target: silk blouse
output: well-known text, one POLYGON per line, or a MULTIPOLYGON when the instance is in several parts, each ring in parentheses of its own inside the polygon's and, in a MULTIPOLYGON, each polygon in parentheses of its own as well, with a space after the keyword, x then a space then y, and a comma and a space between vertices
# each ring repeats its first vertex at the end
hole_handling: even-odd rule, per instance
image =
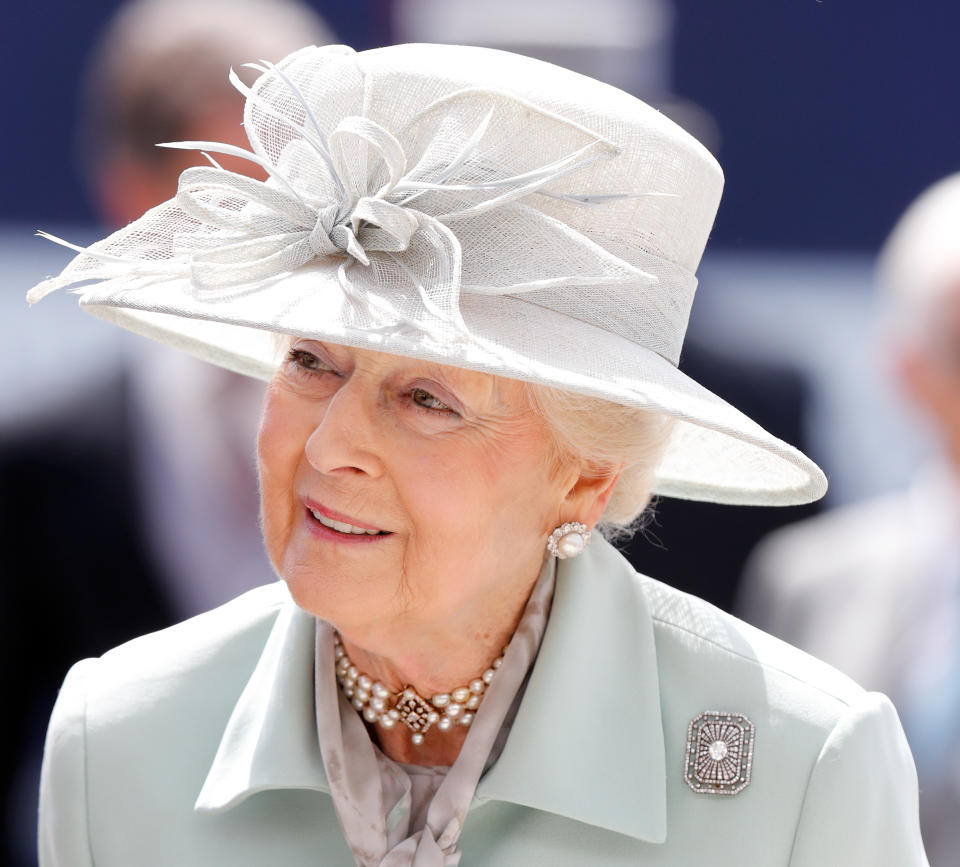
POLYGON ((333 627, 322 621, 317 621, 315 681, 317 728, 321 752, 327 769, 334 808, 348 844, 360 867, 446 867, 460 863, 459 836, 482 774, 496 762, 522 695, 527 676, 537 654, 548 619, 555 578, 555 559, 548 557, 530 595, 519 624, 503 656, 503 662, 485 692, 456 761, 449 768, 408 766, 392 761, 371 740, 367 726, 336 683, 333 627))

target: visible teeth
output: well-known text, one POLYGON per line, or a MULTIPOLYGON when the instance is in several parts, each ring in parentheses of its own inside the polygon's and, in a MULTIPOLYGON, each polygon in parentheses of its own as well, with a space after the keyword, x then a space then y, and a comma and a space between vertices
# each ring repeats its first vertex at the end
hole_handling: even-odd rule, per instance
POLYGON ((313 517, 323 525, 342 533, 355 534, 378 535, 381 531, 361 528, 342 522, 330 519, 314 510, 310 510, 313 517))

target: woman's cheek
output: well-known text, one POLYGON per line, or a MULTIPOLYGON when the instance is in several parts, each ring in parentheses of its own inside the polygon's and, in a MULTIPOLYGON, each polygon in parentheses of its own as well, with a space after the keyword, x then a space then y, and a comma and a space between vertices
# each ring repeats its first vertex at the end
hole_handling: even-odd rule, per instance
POLYGON ((282 487, 277 484, 272 473, 261 465, 260 480, 260 497, 261 523, 265 546, 269 558, 276 571, 280 573, 285 551, 291 535, 292 525, 290 516, 289 495, 284 496, 282 487))
POLYGON ((293 519, 294 483, 298 461, 298 451, 293 430, 285 424, 283 417, 268 395, 261 424, 258 441, 258 462, 261 508, 261 521, 266 549, 272 563, 278 571, 291 536, 293 519))

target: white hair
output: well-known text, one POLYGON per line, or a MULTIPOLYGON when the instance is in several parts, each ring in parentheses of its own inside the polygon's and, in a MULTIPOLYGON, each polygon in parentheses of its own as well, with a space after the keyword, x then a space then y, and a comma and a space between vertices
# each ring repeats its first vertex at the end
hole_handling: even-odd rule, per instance
POLYGON ((878 258, 876 278, 886 310, 887 329, 897 340, 918 343, 924 340, 936 323, 941 305, 947 296, 960 292, 960 172, 939 181, 924 192, 914 201, 895 225, 878 258))
POLYGON ((533 409, 542 416, 553 433, 558 447, 557 457, 559 461, 574 459, 582 461, 588 471, 602 477, 620 474, 598 527, 609 538, 628 535, 640 526, 651 499, 656 472, 675 426, 675 419, 654 411, 632 408, 599 398, 589 397, 542 385, 529 385, 527 390, 533 409))

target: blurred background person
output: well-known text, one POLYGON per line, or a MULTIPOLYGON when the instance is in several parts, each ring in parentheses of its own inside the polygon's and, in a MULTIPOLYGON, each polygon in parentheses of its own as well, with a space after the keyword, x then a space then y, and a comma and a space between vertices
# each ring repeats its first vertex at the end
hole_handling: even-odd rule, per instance
MULTIPOLYGON (((131 341, 122 365, 68 397, 6 428, 0 435, 0 542, 5 556, 0 589, 0 653, 4 695, 13 696, 3 717, 0 798, 6 840, 0 863, 35 864, 36 791, 45 722, 64 672, 75 659, 96 655, 137 634, 162 627, 211 608, 274 577, 259 539, 253 448, 262 388, 255 382, 144 341, 131 341)), ((249 83, 254 75, 240 66, 254 59, 278 60, 304 44, 334 41, 319 14, 293 0, 138 0, 120 8, 92 52, 83 99, 80 151, 89 192, 106 224, 119 227, 175 194, 179 172, 197 162, 195 153, 157 148, 156 142, 201 139, 248 145, 241 123, 243 99, 226 78, 231 66, 249 83)), ((251 163, 226 157, 225 167, 248 173, 251 163)))
POLYGON ((909 488, 839 509, 774 533, 759 546, 748 566, 741 607, 744 618, 838 667, 867 688, 888 693, 898 707, 916 757, 921 793, 921 822, 931 865, 946 867, 960 862, 960 627, 960 173, 933 185, 909 208, 894 229, 879 258, 877 277, 886 311, 893 372, 910 401, 927 423, 934 451, 909 488))

